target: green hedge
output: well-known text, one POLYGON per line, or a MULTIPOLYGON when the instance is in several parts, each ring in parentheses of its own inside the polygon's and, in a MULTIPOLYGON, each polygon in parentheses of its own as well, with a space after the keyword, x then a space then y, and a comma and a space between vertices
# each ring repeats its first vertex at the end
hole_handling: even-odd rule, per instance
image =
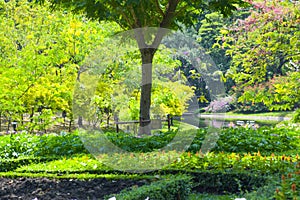
POLYGON ((145 185, 141 187, 129 190, 127 189, 116 195, 109 195, 109 197, 104 198, 107 199, 114 196, 115 196, 117 200, 144 200, 148 198, 151 200, 166 200, 187 199, 191 191, 192 186, 191 177, 186 175, 171 175, 173 176, 162 177, 165 179, 155 182, 154 182, 149 185, 145 185))
POLYGON ((3 172, 12 171, 22 166, 29 165, 29 164, 45 162, 51 161, 59 158, 55 157, 21 157, 23 158, 11 159, 0 159, 0 172, 3 172))
POLYGON ((192 189, 200 193, 223 194, 236 194, 241 192, 250 191, 254 190, 268 183, 269 177, 265 175, 261 174, 257 174, 244 172, 237 172, 215 171, 200 171, 198 172, 193 172, 190 174, 194 177, 193 180, 196 186, 192 189))

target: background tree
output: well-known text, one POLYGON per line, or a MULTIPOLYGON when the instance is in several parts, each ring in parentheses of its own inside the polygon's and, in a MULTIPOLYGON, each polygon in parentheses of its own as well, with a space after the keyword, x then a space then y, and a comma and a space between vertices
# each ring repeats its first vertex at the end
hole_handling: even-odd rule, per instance
POLYGON ((137 29, 140 28, 147 27, 172 28, 177 28, 177 22, 181 22, 189 25, 193 24, 196 15, 197 15, 204 10, 216 10, 225 15, 231 14, 232 10, 235 10, 238 4, 244 4, 243 0, 228 0, 220 1, 216 0, 206 1, 200 1, 188 0, 184 1, 178 0, 150 0, 122 1, 114 0, 110 1, 102 0, 81 0, 77 1, 53 0, 51 2, 54 6, 61 5, 65 6, 76 12, 81 12, 90 18, 100 20, 110 20, 118 23, 124 30, 135 29, 135 36, 140 52, 143 66, 142 69, 142 84, 140 104, 140 116, 141 134, 145 133, 149 135, 150 131, 149 127, 150 119, 151 91, 152 83, 152 66, 153 58, 163 37, 167 32, 161 30, 155 33, 152 41, 144 37, 143 29, 137 29))
MULTIPOLYGON (((299 38, 300 34, 299 17, 300 4, 298 2, 280 1, 265 2, 257 1, 253 1, 252 6, 251 15, 244 20, 240 20, 238 24, 227 31, 223 29, 223 47, 227 49, 226 53, 232 57, 231 67, 227 72, 227 77, 231 78, 235 81, 236 85, 235 91, 237 94, 238 99, 241 104, 250 108, 256 105, 260 107, 265 106, 269 109, 274 110, 280 110, 293 109, 297 104, 290 105, 291 101, 279 98, 279 96, 286 97, 289 93, 283 94, 279 88, 275 89, 280 81, 286 80, 285 76, 295 75, 296 77, 297 73, 291 73, 299 70, 300 58, 300 54, 299 50, 300 44, 299 38)), ((294 95, 288 95, 292 98, 298 99, 294 95)), ((290 81, 298 79, 288 78, 290 81)))
POLYGON ((49 3, 44 6, 37 6, 32 2, 25 0, 12 0, 10 1, 1 1, 0 6, 0 25, 5 28, 0 30, 1 41, 0 46, 0 113, 8 120, 15 120, 23 123, 23 118, 29 119, 31 123, 24 124, 24 128, 28 130, 35 130, 46 129, 45 122, 48 121, 50 125, 56 122, 51 118, 59 113, 65 112, 68 118, 72 121, 72 89, 78 72, 79 66, 84 58, 91 51, 93 46, 101 43, 108 34, 113 34, 118 27, 117 25, 99 23, 91 21, 81 16, 75 16, 71 13, 58 11, 54 12, 49 12, 49 3))

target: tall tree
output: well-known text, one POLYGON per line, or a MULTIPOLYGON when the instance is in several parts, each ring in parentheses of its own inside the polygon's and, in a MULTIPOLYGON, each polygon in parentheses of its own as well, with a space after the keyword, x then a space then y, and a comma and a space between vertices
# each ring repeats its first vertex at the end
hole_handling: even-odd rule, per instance
MULTIPOLYGON (((142 80, 140 104, 140 134, 150 134, 150 110, 151 98, 152 76, 152 66, 153 58, 164 36, 167 32, 166 29, 173 28, 178 28, 177 22, 180 22, 186 25, 192 25, 197 16, 204 10, 209 10, 218 11, 225 15, 229 15, 239 5, 247 5, 243 0, 225 0, 221 1, 217 0, 201 1, 197 0, 109 0, 79 0, 75 1, 71 0, 48 0, 52 3, 53 7, 60 6, 70 8, 72 11, 82 13, 88 17, 93 19, 115 21, 125 30, 134 29, 135 35, 135 40, 137 41, 141 56, 142 64, 142 80), (145 36, 145 33, 143 27, 154 27, 163 28, 154 33, 153 40, 149 41, 145 36)), ((35 0, 38 2, 43 2, 47 0, 35 0)))

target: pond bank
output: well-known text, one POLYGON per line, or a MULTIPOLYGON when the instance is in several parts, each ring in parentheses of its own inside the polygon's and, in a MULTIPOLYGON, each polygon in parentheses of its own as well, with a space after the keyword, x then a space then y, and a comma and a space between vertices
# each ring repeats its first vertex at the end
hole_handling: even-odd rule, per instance
POLYGON ((253 120, 270 121, 286 121, 291 119, 291 117, 277 116, 258 116, 236 115, 237 116, 231 115, 226 115, 226 113, 222 114, 198 114, 198 117, 201 118, 218 119, 230 119, 247 120, 253 120))

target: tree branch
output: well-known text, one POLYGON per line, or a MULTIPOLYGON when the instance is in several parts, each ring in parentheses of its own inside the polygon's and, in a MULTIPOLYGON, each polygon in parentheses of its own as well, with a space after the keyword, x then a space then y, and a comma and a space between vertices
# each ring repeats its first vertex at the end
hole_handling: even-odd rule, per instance
MULTIPOLYGON (((133 26, 130 19, 128 17, 125 13, 126 12, 123 12, 120 8, 119 12, 120 10, 121 15, 125 20, 128 24, 130 28, 133 28, 133 26)), ((123 7, 120 5, 115 1, 111 1, 110 3, 111 3, 113 7, 117 8, 118 7, 123 7)), ((123 28, 125 26, 122 25, 121 27, 123 28)), ((118 23, 119 25, 122 23, 118 23)))
POLYGON ((175 15, 175 12, 178 4, 180 0, 169 0, 167 9, 165 13, 161 23, 160 22, 160 27, 164 29, 158 29, 153 42, 150 46, 154 49, 157 49, 161 42, 163 38, 167 33, 168 32, 167 28, 169 28, 175 15))
POLYGON ((140 50, 148 47, 148 45, 146 44, 144 35, 143 30, 142 28, 136 28, 138 29, 134 29, 134 36, 138 44, 138 46, 140 50))
POLYGON ((162 9, 160 7, 159 0, 155 0, 156 10, 157 8, 158 13, 160 13, 162 17, 164 17, 164 13, 162 9))
POLYGON ((161 28, 169 28, 169 27, 171 24, 172 20, 175 15, 175 12, 178 4, 180 0, 169 0, 167 9, 165 14, 160 25, 161 28))
POLYGON ((132 6, 130 6, 130 11, 133 18, 135 22, 135 26, 132 28, 141 28, 141 25, 138 18, 137 17, 134 10, 132 6))
MULTIPOLYGON (((189 6, 190 5, 186 5, 183 7, 173 15, 176 16, 177 16, 181 14, 181 12, 185 12, 186 10, 189 6)), ((195 8, 194 10, 196 10, 195 8)))

